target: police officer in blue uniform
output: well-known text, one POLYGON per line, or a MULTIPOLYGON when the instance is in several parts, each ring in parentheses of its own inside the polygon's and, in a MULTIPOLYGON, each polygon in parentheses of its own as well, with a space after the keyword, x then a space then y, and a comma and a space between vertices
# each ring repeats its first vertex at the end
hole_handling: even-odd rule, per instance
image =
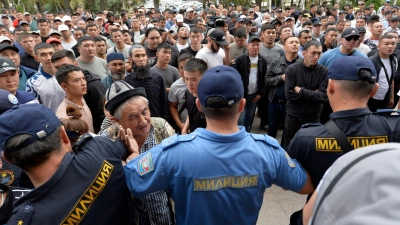
MULTIPOLYGON (((121 162, 134 150, 127 151, 124 144, 120 141, 116 141, 103 137, 84 134, 77 142, 72 150, 66 131, 52 110, 42 105, 33 103, 15 106, 9 110, 0 115, 0 148, 3 152, 4 159, 24 170, 27 174, 36 188, 16 201, 13 214, 7 224, 11 225, 40 224, 137 224, 137 213, 135 209, 133 200, 126 185, 123 167, 121 162)), ((127 143, 133 138, 129 129, 129 139, 124 135, 122 139, 127 143)))
MULTIPOLYGON (((396 141, 400 140, 396 135, 400 130, 396 128, 399 120, 399 116, 385 116, 372 113, 367 107, 368 99, 376 93, 379 85, 375 83, 376 71, 372 63, 369 59, 356 56, 338 58, 334 61, 328 72, 328 84, 327 93, 333 112, 329 117, 345 135, 353 148, 358 148, 371 145, 396 141)), ((317 187, 324 174, 337 158, 343 155, 342 149, 336 138, 334 138, 324 125, 317 123, 303 125, 302 129, 297 132, 287 151, 289 156, 299 161, 302 166, 309 172, 314 186, 317 187)))
POLYGON ((200 111, 204 112, 207 122, 207 129, 197 128, 192 134, 175 136, 165 139, 162 143, 146 153, 134 158, 128 158, 129 162, 125 167, 125 172, 129 189, 134 196, 140 197, 159 190, 169 190, 175 203, 176 224, 256 224, 265 189, 275 184, 287 189, 301 193, 309 193, 313 191, 313 187, 305 171, 296 161, 290 158, 280 146, 276 140, 266 135, 247 134, 244 127, 237 127, 237 121, 245 106, 244 91, 240 75, 235 69, 227 66, 217 66, 206 71, 199 83, 196 104, 200 111))

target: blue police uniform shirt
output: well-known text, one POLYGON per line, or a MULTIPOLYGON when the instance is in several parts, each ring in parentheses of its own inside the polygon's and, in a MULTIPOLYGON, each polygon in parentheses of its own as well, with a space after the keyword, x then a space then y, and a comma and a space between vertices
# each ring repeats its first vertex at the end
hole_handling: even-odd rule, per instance
MULTIPOLYGON (((316 188, 328 169, 343 153, 337 142, 332 136, 325 126, 319 123, 314 124, 306 124, 296 133, 289 146, 287 151, 289 156, 297 160, 309 173, 314 186, 316 188)), ((391 142, 399 142, 400 138, 396 131, 400 131, 398 127, 399 116, 386 116, 376 115, 366 108, 358 108, 356 109, 346 110, 334 112, 330 115, 330 119, 333 119, 337 125, 343 132, 349 140, 351 145, 355 148, 363 147, 376 144, 391 142)))
POLYGON ((128 187, 134 196, 141 197, 153 192, 161 190, 169 190, 175 204, 175 212, 177 224, 256 224, 265 189, 275 184, 287 189, 298 191, 303 188, 307 180, 307 176, 304 170, 296 161, 291 159, 279 145, 276 140, 266 135, 256 135, 247 133, 244 128, 240 126, 240 131, 227 135, 217 134, 202 128, 196 129, 193 133, 186 135, 176 135, 165 140, 159 145, 129 162, 125 167, 128 187))
POLYGON ((8 224, 116 224, 127 225, 136 224, 137 214, 133 200, 126 185, 123 167, 121 162, 126 156, 126 151, 125 146, 121 142, 98 136, 93 137, 89 134, 84 134, 75 145, 75 152, 67 153, 62 160, 57 170, 49 180, 22 197, 15 202, 13 215, 7 223, 8 224))
MULTIPOLYGON (((336 48, 335 48, 328 51, 322 54, 321 58, 319 59, 318 63, 328 67, 328 69, 335 59, 348 56, 348 54, 344 54, 340 52, 340 50, 341 46, 336 48)), ((353 56, 360 56, 366 58, 367 58, 367 56, 359 51, 357 50, 356 49, 352 55, 353 56)))

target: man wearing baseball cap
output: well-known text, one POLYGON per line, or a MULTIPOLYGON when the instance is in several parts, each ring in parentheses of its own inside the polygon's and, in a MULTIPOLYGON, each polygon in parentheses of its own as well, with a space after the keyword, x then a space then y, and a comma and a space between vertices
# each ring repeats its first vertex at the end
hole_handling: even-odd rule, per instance
POLYGON ((197 19, 194 16, 194 9, 192 7, 188 7, 186 10, 186 16, 183 20, 183 22, 189 26, 191 28, 195 26, 196 22, 197 19))
POLYGON ((199 51, 198 52, 195 57, 198 58, 203 59, 207 64, 209 69, 219 65, 230 65, 230 60, 229 45, 225 38, 225 36, 224 32, 220 29, 210 29, 207 34, 207 38, 208 42, 205 47, 204 47, 199 51))
POLYGON ((35 189, 18 199, 14 205, 14 212, 7 224, 64 224, 72 221, 83 224, 134 224, 138 218, 133 201, 126 186, 123 168, 121 161, 125 160, 127 156, 138 151, 135 147, 130 129, 127 130, 128 136, 122 131, 121 138, 123 142, 89 134, 84 134, 74 146, 74 152, 67 136, 75 131, 66 130, 52 110, 41 104, 23 104, 12 108, 0 115, 0 149, 2 150, 4 159, 24 170, 34 185, 35 189))
POLYGON ((64 49, 71 50, 72 52, 72 47, 76 45, 77 44, 77 40, 74 39, 71 35, 70 29, 68 26, 64 25, 60 25, 58 28, 59 33, 60 32, 62 39, 61 43, 64 49))
POLYGON ((212 68, 206 71, 198 86, 198 98, 195 105, 204 113, 207 121, 207 129, 199 128, 188 135, 173 136, 167 139, 160 145, 137 157, 129 157, 125 170, 128 187, 133 195, 140 197, 152 192, 162 190, 168 190, 175 202, 176 224, 255 224, 263 200, 261 194, 274 183, 287 189, 302 193, 311 193, 313 188, 307 174, 297 162, 289 157, 276 141, 268 136, 251 134, 247 133, 244 127, 237 127, 237 121, 245 105, 243 84, 239 73, 232 67, 221 65, 212 68), (224 209, 221 217, 220 208, 223 204, 224 209), (255 162, 259 163, 247 163, 244 167, 242 162, 255 162), (246 210, 242 209, 246 204, 246 210))

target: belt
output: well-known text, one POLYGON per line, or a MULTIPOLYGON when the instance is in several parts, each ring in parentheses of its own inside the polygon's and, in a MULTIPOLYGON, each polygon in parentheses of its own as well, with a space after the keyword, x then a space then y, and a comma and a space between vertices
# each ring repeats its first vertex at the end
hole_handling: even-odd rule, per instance
POLYGON ((273 99, 272 102, 273 103, 286 104, 286 102, 288 101, 284 100, 273 99))

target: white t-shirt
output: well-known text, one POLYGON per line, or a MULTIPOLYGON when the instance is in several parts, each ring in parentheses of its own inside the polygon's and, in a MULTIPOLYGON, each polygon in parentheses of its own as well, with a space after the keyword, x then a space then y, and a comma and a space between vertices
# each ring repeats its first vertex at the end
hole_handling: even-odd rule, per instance
POLYGON ((116 46, 112 47, 107 50, 107 55, 113 52, 119 52, 123 54, 124 56, 125 62, 129 62, 129 60, 130 54, 129 49, 133 46, 125 44, 125 46, 123 50, 118 50, 116 46))
POLYGON ((221 47, 217 53, 215 53, 210 49, 206 47, 203 47, 202 49, 198 51, 195 58, 199 58, 204 60, 207 64, 209 69, 219 65, 223 65, 223 60, 225 56, 225 53, 223 49, 221 47))
MULTIPOLYGON (((377 100, 384 100, 385 96, 388 91, 389 87, 388 81, 383 66, 379 72, 379 79, 378 81, 379 87, 376 93, 373 98, 377 100)), ((381 58, 381 60, 387 71, 390 80, 392 73, 390 59, 385 59, 381 58)))
POLYGON ((189 45, 188 41, 185 45, 181 45, 177 43, 176 42, 176 46, 177 48, 179 53, 182 49, 189 47, 189 45))
POLYGON ((251 57, 249 56, 251 62, 250 69, 249 79, 248 92, 249 95, 254 93, 257 92, 257 76, 258 60, 258 56, 256 57, 251 57))

